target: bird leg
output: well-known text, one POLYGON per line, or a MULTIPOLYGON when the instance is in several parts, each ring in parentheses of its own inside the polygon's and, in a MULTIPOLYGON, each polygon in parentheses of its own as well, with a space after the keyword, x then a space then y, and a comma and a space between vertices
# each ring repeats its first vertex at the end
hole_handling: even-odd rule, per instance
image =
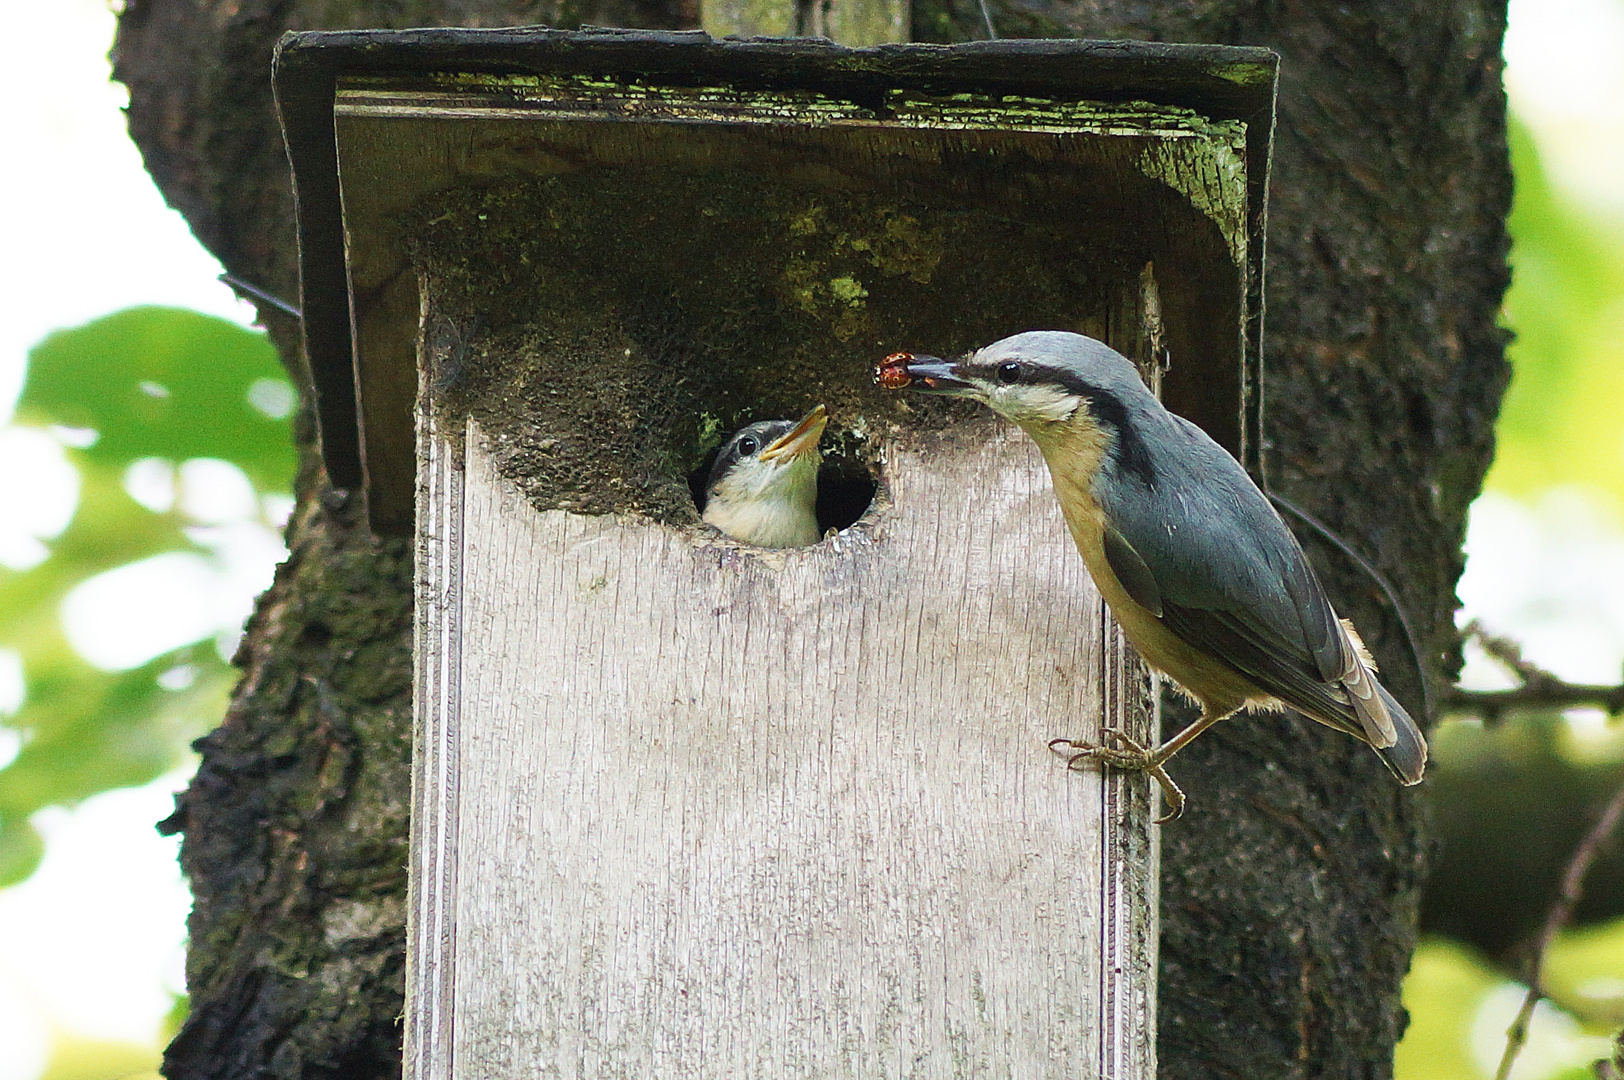
POLYGON ((1175 820, 1182 814, 1186 801, 1185 795, 1164 769, 1167 760, 1209 727, 1232 714, 1233 710, 1220 713, 1207 712, 1176 735, 1152 751, 1117 728, 1103 728, 1101 744, 1092 746, 1064 738, 1051 740, 1048 747, 1066 755, 1068 768, 1081 771, 1092 765, 1106 766, 1122 770, 1145 772, 1160 785, 1168 811, 1154 822, 1164 824, 1175 820))
POLYGON ((1140 744, 1125 733, 1115 728, 1108 728, 1101 731, 1105 741, 1100 745, 1090 746, 1067 739, 1054 739, 1049 744, 1051 749, 1066 756, 1068 768, 1082 772, 1092 765, 1107 766, 1121 770, 1145 772, 1160 785, 1168 811, 1156 820, 1155 824, 1165 824, 1181 816, 1186 800, 1183 792, 1168 774, 1162 764, 1155 760, 1156 753, 1140 744), (1114 742, 1120 746, 1105 745, 1114 742))

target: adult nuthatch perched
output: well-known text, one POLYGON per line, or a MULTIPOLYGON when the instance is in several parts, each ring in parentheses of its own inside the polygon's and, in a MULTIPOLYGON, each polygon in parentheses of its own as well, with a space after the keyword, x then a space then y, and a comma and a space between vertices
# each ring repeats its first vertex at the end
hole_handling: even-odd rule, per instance
POLYGON ((1120 731, 1106 730, 1098 747, 1058 739, 1050 745, 1070 747, 1073 769, 1093 763, 1151 773, 1170 803, 1162 822, 1179 816, 1185 797, 1163 770, 1168 759, 1208 727, 1242 709, 1287 707, 1369 743, 1404 785, 1421 781, 1427 756, 1426 741, 1409 715, 1376 679, 1373 665, 1349 622, 1338 619, 1294 536, 1238 463, 1194 424, 1170 412, 1147 390, 1132 362, 1098 341, 1068 332, 1040 331, 1009 337, 956 361, 903 353, 886 358, 874 373, 881 385, 978 400, 1023 428, 1041 448, 1068 527, 1090 573, 1128 638, 1148 663, 1174 680, 1203 709, 1200 718, 1155 749, 1140 746, 1120 731))
POLYGON ((798 422, 787 420, 759 421, 740 429, 719 451, 707 483, 703 520, 736 540, 768 549, 814 545, 821 537, 815 512, 818 470, 821 463, 819 443, 827 422, 826 408, 820 404, 798 422))

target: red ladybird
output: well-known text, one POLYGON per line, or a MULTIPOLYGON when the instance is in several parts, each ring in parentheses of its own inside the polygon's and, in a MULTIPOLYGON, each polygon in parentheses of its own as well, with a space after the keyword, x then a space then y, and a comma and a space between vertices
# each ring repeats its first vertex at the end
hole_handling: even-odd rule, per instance
POLYGON ((887 356, 874 368, 873 377, 875 382, 883 388, 893 390, 905 388, 911 384, 911 378, 907 370, 908 365, 915 359, 912 353, 900 352, 887 356))

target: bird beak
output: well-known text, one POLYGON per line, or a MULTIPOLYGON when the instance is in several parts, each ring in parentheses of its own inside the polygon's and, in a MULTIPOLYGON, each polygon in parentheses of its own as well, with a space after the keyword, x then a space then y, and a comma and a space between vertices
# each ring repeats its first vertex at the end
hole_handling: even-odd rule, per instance
POLYGON ((792 430, 763 449, 758 458, 763 461, 774 462, 781 458, 793 458, 816 451, 827 422, 827 412, 825 406, 820 404, 808 413, 792 430))
POLYGON ((907 353, 896 353, 887 357, 875 368, 874 377, 878 384, 887 389, 898 389, 908 387, 928 393, 958 395, 974 391, 974 385, 956 376, 956 363, 936 357, 907 353))

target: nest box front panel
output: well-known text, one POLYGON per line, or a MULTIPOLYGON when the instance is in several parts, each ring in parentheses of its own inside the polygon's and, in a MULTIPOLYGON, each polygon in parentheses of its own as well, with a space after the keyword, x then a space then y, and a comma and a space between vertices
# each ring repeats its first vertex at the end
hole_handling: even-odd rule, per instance
POLYGON ((449 1063, 474 1075, 884 1076, 955 1077, 971 1061, 1016 1077, 1153 1076, 1156 864, 1145 777, 1068 771, 1049 738, 1096 739, 1107 723, 1148 742, 1153 724, 1150 679, 1122 643, 1065 532, 1039 454, 1022 436, 965 404, 882 393, 869 382, 873 362, 896 349, 960 352, 1026 328, 1075 329, 1144 356, 1155 320, 1185 409, 1237 447, 1248 263, 1244 125, 1165 107, 897 93, 867 102, 711 87, 655 87, 609 79, 444 77, 415 88, 346 82, 336 112, 363 425, 372 493, 417 484, 419 695, 410 1053, 423 1078, 449 1063), (809 548, 765 553, 700 526, 690 479, 730 431, 750 420, 799 416, 820 402, 830 410, 829 453, 875 483, 875 504, 853 526, 809 548), (390 475, 389 416, 417 396, 417 477, 390 475), (1197 355, 1213 378, 1186 379, 1178 359, 1197 355), (402 347, 416 360, 410 387, 393 376, 402 347))
POLYGON ((810 548, 770 553, 632 517, 540 511, 503 475, 477 422, 442 439, 430 420, 427 485, 437 511, 420 546, 420 617, 435 645, 421 654, 411 1038, 420 1077, 442 1062, 479 1078, 569 1076, 958 1077, 966 1059, 1017 1077, 1147 1076, 1153 1038, 1154 919, 1138 901, 1155 888, 1145 786, 1136 778, 1070 773, 1046 744, 1059 731, 1095 738, 1105 715, 1146 727, 1147 690, 1071 548, 1032 446, 1011 432, 965 446, 895 448, 891 507, 867 524, 810 548), (1035 671, 1021 656, 1053 659, 1035 671))

